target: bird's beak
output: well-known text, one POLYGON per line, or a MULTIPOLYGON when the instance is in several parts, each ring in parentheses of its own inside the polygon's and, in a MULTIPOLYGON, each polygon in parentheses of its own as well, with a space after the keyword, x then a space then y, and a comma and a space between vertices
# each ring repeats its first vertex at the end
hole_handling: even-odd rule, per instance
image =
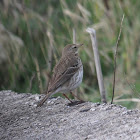
POLYGON ((78 44, 76 45, 79 49, 79 47, 83 46, 83 44, 78 44))

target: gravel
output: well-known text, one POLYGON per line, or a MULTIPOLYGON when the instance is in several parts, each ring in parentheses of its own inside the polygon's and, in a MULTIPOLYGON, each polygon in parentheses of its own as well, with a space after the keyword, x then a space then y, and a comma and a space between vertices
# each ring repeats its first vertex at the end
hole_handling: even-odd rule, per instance
POLYGON ((76 105, 69 105, 67 100, 60 97, 52 98, 45 102, 43 106, 36 108, 36 105, 39 100, 44 97, 44 95, 25 93, 27 94, 21 93, 16 93, 12 91, 8 90, 9 91, 0 91, 0 140, 140 140, 140 110, 129 110, 125 107, 113 104, 104 104, 87 102, 76 105))

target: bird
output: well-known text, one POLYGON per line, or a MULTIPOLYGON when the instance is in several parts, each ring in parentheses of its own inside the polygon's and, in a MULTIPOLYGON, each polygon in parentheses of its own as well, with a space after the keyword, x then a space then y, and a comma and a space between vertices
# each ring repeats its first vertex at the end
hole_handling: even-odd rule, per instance
POLYGON ((53 70, 53 72, 52 76, 48 85, 48 88, 45 97, 38 103, 37 107, 41 107, 46 100, 51 96, 59 92, 63 93, 64 96, 71 102, 73 102, 67 97, 66 93, 70 93, 69 92, 74 96, 73 92, 72 91, 78 87, 81 83, 83 78, 83 65, 81 60, 78 54, 78 49, 84 44, 68 44, 63 48, 62 55, 60 59, 56 65, 55 66, 53 70))

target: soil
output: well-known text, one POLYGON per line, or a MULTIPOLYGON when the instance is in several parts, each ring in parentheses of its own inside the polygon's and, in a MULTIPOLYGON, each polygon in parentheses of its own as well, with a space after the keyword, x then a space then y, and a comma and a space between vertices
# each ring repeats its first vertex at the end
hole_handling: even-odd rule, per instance
POLYGON ((64 99, 60 97, 52 98, 45 102, 43 106, 36 108, 36 105, 40 97, 43 99, 44 95, 25 93, 27 94, 20 94, 10 91, 1 91, 0 94, 0 140, 140 140, 140 110, 128 110, 127 108, 113 104, 105 104, 86 102, 80 104, 76 104, 70 105, 68 100, 64 99))

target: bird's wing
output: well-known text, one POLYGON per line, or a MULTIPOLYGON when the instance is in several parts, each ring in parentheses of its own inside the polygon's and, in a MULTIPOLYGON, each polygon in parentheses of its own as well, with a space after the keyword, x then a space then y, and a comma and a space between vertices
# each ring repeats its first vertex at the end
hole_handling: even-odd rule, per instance
POLYGON ((61 86, 65 83, 76 73, 79 68, 78 61, 75 57, 69 58, 67 56, 67 59, 60 59, 60 60, 56 66, 53 71, 54 72, 51 80, 49 84, 48 91, 48 92, 52 92, 56 90, 57 88, 61 86))

